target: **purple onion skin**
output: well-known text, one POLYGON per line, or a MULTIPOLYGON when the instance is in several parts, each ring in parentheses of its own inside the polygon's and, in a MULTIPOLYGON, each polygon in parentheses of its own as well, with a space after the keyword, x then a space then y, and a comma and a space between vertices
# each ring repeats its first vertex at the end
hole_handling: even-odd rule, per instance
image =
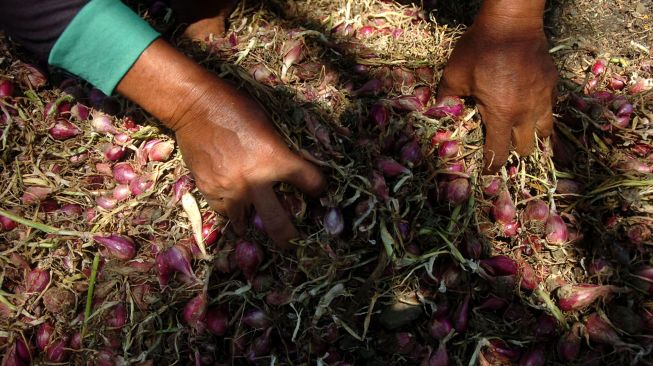
POLYGON ((609 285, 602 286, 590 284, 582 284, 576 285, 566 284, 557 289, 557 293, 559 300, 558 304, 561 310, 566 311, 578 310, 586 308, 600 298, 604 297, 613 292, 613 287, 609 285))
POLYGON ((224 308, 220 307, 215 307, 208 310, 206 316, 206 327, 208 331, 217 336, 223 336, 227 333, 229 324, 229 316, 227 312, 224 308))
POLYGON ((37 346, 41 351, 45 351, 46 348, 50 343, 51 338, 55 331, 54 327, 51 323, 46 321, 39 326, 37 330, 36 338, 35 342, 37 346))
POLYGON ((518 266, 516 262, 510 258, 504 255, 498 255, 493 257, 485 259, 481 259, 479 263, 490 275, 495 276, 505 276, 512 275, 516 274, 518 270, 518 266))
POLYGON ((545 353, 545 344, 540 342, 530 348, 525 352, 523 354, 519 362, 519 366, 541 366, 545 365, 546 360, 545 353))
POLYGON ((445 343, 440 343, 439 347, 435 351, 431 351, 429 346, 429 351, 428 353, 421 362, 419 366, 449 366, 450 364, 446 347, 445 343))
POLYGON ((454 321, 454 329, 459 333, 463 333, 467 330, 469 322, 469 312, 471 296, 467 294, 464 299, 462 303, 461 303, 456 311, 454 321))
POLYGON ((445 316, 438 316, 436 317, 432 317, 429 324, 429 331, 431 336, 435 339, 439 339, 443 338, 450 333, 453 327, 449 319, 445 316))
POLYGON ((471 195, 471 186, 467 178, 458 178, 446 183, 446 198, 449 203, 455 206, 462 204, 468 201, 468 200, 471 195))
POLYGON ((576 360, 579 356, 581 344, 581 331, 582 323, 575 323, 568 332, 565 333, 559 340, 557 346, 557 351, 558 355, 562 361, 569 362, 576 360))
POLYGON ((113 234, 108 236, 104 236, 94 235, 93 238, 94 240, 104 246, 108 251, 111 256, 117 259, 122 260, 130 260, 134 258, 136 254, 136 250, 134 241, 129 237, 113 234))
POLYGON ((596 312, 587 317, 585 324, 585 328, 591 342, 616 346, 623 344, 616 331, 604 320, 596 312))
POLYGON ((550 244, 560 245, 566 243, 569 239, 569 232, 567 227, 561 216, 556 213, 551 212, 546 222, 545 227, 545 233, 547 242, 550 244))
POLYGON ((37 293, 42 292, 46 288, 50 281, 50 273, 44 270, 39 268, 35 268, 28 273, 26 280, 26 292, 31 293, 37 293))
POLYGON ((183 313, 183 317, 187 324, 194 329, 199 331, 203 330, 205 326, 204 321, 206 313, 207 301, 207 295, 205 292, 201 292, 201 293, 189 301, 184 308, 183 313))
POLYGON ((530 222, 539 223, 544 223, 549 215, 549 208, 547 204, 543 200, 539 199, 533 199, 527 203, 522 215, 522 222, 525 224, 530 222))
POLYGON ((237 243, 234 254, 236 263, 243 273, 244 276, 249 280, 253 279, 254 276, 260 265, 263 261, 264 257, 263 249, 258 244, 243 240, 242 240, 237 243))
POLYGON ((329 235, 333 236, 337 236, 341 234, 344 230, 345 225, 343 216, 339 208, 333 207, 329 208, 324 216, 323 223, 325 230, 329 235))
POLYGON ((504 189, 499 194, 493 205, 492 210, 492 215, 496 221, 500 223, 505 225, 510 223, 514 220, 516 213, 516 209, 513 202, 508 190, 504 189))
POLYGON ((263 330, 267 329, 272 326, 272 321, 263 310, 258 309, 254 308, 247 311, 244 315, 242 321, 247 325, 255 329, 259 330, 263 330))

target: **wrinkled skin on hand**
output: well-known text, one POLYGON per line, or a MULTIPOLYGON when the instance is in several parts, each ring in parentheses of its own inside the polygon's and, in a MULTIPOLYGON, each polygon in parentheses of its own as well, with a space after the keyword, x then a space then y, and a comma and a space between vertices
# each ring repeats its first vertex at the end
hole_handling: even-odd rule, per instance
POLYGON ((268 235, 279 245, 286 246, 289 240, 299 237, 289 217, 273 191, 273 186, 278 182, 287 182, 309 194, 318 194, 325 185, 325 180, 317 167, 292 153, 277 133, 260 106, 249 97, 230 84, 204 69, 159 38, 146 49, 118 85, 117 90, 158 118, 174 131, 184 160, 194 176, 197 186, 213 209, 228 216, 237 232, 242 234, 246 226, 246 216, 252 205, 261 217, 268 235))
POLYGON ((481 18, 472 25, 457 43, 445 69, 438 93, 439 97, 449 95, 470 96, 474 98, 486 128, 484 173, 494 173, 505 163, 512 145, 520 156, 528 155, 533 149, 535 132, 539 138, 551 135, 553 124, 552 107, 557 79, 557 71, 551 57, 548 53, 548 43, 542 30, 537 27, 524 30, 502 29, 496 26, 496 21, 487 21, 481 18))
POLYGON ((220 97, 211 95, 215 89, 209 89, 202 99, 207 106, 194 109, 177 122, 176 137, 185 162, 193 174, 198 188, 212 208, 228 215, 238 233, 242 233, 246 225, 247 212, 252 204, 260 216, 270 237, 281 245, 299 236, 273 189, 273 184, 281 181, 289 183, 312 195, 318 194, 326 184, 319 170, 313 165, 291 152, 276 132, 263 111, 254 101, 226 83, 221 89, 220 97))

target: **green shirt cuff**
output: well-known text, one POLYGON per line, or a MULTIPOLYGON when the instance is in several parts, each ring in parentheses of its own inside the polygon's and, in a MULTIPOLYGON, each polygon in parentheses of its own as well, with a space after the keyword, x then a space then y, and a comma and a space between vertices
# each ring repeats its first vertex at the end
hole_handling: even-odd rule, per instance
POLYGON ((48 61, 50 65, 61 68, 86 80, 108 95, 112 94, 117 85, 142 53, 159 35, 152 27, 129 8, 118 0, 92 0, 80 10, 58 39, 50 53, 48 61))

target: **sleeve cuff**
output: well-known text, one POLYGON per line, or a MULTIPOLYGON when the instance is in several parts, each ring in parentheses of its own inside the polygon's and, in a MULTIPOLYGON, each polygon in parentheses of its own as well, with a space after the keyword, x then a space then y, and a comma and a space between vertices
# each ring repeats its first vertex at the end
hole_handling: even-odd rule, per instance
POLYGON ((56 42, 50 53, 48 61, 50 65, 61 68, 86 80, 108 95, 112 94, 117 85, 142 53, 160 35, 151 26, 120 1, 116 0, 92 0, 80 10, 56 42))

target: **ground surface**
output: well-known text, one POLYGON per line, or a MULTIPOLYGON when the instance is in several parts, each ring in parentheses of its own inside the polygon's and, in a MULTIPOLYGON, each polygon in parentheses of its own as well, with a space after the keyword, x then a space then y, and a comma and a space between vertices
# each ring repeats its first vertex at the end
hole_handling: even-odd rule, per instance
POLYGON ((291 148, 321 166, 329 178, 329 187, 320 199, 308 199, 284 184, 277 189, 304 236, 295 252, 279 253, 262 230, 252 227, 244 238, 235 237, 225 220, 214 215, 196 190, 190 188, 208 230, 218 234, 206 242, 208 256, 201 256, 187 212, 176 200, 174 185, 187 174, 178 149, 160 159, 150 155, 154 142, 173 144, 173 137, 141 109, 119 98, 105 98, 78 81, 52 75, 45 86, 19 59, 20 51, 5 39, 0 42, 0 81, 9 80, 15 87, 14 96, 0 101, 0 210, 21 223, 0 222, 0 349, 6 362, 32 360, 105 365, 142 364, 426 365, 509 364, 546 359, 539 364, 650 364, 653 334, 653 264, 651 255, 653 222, 653 98, 650 90, 653 4, 645 1, 553 1, 547 12, 547 30, 552 36, 552 54, 562 74, 556 111, 559 142, 553 149, 544 141, 530 158, 512 156, 505 170, 493 177, 480 176, 482 123, 470 99, 460 114, 442 115, 433 95, 448 55, 479 2, 438 1, 428 13, 409 1, 281 0, 245 4, 236 9, 226 36, 197 45, 174 37, 180 30, 169 21, 167 9, 134 2, 135 9, 201 64, 242 87, 260 101, 291 148), (78 112, 77 102, 112 114, 108 118, 117 130, 107 133, 78 112), (243 239, 257 244, 264 258, 257 268, 243 266, 243 239), (137 177, 128 182, 127 197, 115 200, 127 188, 113 177, 118 162, 131 164, 137 177), (517 210, 504 221, 493 212, 501 190, 517 210), (527 221, 524 212, 528 203, 542 202, 546 221, 527 221), (74 137, 55 139, 51 128, 65 120, 76 125, 74 137), (102 234, 132 238, 121 249, 91 237, 102 234), (441 156, 442 139, 460 146, 450 158, 441 156), (610 62, 596 77, 588 71, 598 58, 610 62), (293 47, 300 47, 302 56, 291 62, 287 56, 293 47), (170 255, 177 253, 176 268, 170 269, 170 255), (561 346, 578 345, 578 356, 561 346), (550 235, 567 232, 562 241, 550 235))

